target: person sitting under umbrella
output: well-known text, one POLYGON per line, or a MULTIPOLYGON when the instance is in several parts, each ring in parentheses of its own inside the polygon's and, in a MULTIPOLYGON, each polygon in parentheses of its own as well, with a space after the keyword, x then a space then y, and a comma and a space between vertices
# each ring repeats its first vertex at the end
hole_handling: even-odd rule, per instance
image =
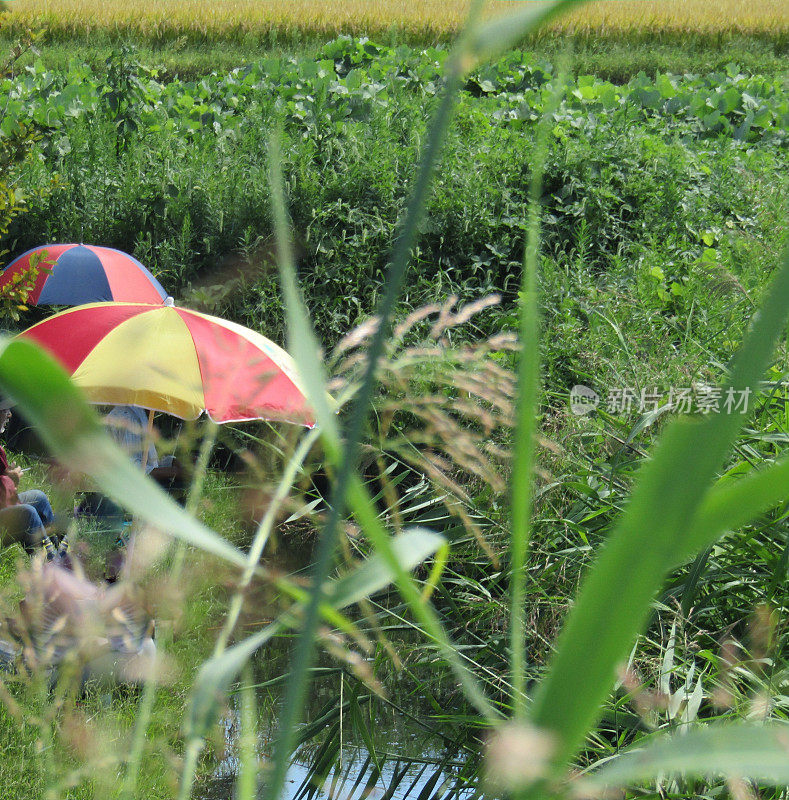
MULTIPOLYGON (((105 428, 119 447, 127 453, 131 460, 177 499, 182 500, 185 495, 186 485, 183 467, 172 455, 160 459, 152 440, 147 411, 137 405, 116 405, 104 418, 105 428)), ((125 548, 130 530, 124 521, 127 517, 122 507, 100 492, 89 491, 83 493, 82 498, 75 510, 78 515, 99 517, 107 524, 107 532, 117 537, 113 551, 109 554, 104 576, 108 582, 115 582, 123 564, 125 548)))
POLYGON ((157 450, 151 437, 146 435, 148 419, 145 410, 139 406, 133 405, 116 405, 104 418, 104 423, 108 432, 115 441, 141 469, 145 461, 145 474, 151 474, 159 465, 157 450), (148 446, 146 455, 144 445, 147 438, 148 446))
MULTIPOLYGON (((0 444, 0 539, 3 545, 20 541, 28 552, 32 552, 38 547, 43 546, 49 560, 54 559, 57 553, 54 543, 47 533, 47 528, 53 524, 55 516, 48 498, 45 493, 39 490, 30 490, 19 493, 17 489, 23 472, 15 463, 9 463, 4 449, 0 444)), ((11 408, 13 404, 8 398, 0 396, 0 434, 3 433, 12 415, 11 408)))
POLYGON ((178 461, 172 456, 159 457, 154 443, 148 431, 148 415, 142 407, 134 405, 116 405, 104 419, 106 428, 116 442, 140 468, 144 468, 146 473, 164 488, 178 496, 184 489, 184 472, 178 461))
MULTIPOLYGON (((105 428, 119 447, 127 453, 132 461, 165 489, 178 499, 183 499, 186 487, 186 482, 183 467, 173 456, 166 456, 160 459, 148 429, 148 416, 142 407, 134 405, 116 405, 104 418, 105 428)), ((123 522, 124 510, 114 502, 99 492, 85 492, 77 510, 79 514, 95 515, 117 523, 123 522)))

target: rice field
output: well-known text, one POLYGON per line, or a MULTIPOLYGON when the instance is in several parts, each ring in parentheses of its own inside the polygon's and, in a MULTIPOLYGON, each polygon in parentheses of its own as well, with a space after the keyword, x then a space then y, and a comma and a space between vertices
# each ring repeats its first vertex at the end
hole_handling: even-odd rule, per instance
MULTIPOLYGON (((218 4, 200 0, 161 0, 155 3, 136 0, 10 0, 4 25, 9 33, 16 33, 26 27, 43 28, 51 39, 96 33, 166 40, 244 41, 261 37, 298 36, 332 36, 343 33, 379 36, 390 31, 422 40, 444 40, 456 34, 463 21, 469 5, 468 0, 423 0, 417 4, 408 0, 224 0, 218 4)), ((648 35, 757 36, 784 42, 789 30, 789 4, 780 0, 719 0, 713 3, 706 0, 603 0, 582 6, 547 29, 548 34, 564 33, 612 37, 648 35)), ((528 0, 493 0, 487 5, 489 15, 507 13, 528 0)))

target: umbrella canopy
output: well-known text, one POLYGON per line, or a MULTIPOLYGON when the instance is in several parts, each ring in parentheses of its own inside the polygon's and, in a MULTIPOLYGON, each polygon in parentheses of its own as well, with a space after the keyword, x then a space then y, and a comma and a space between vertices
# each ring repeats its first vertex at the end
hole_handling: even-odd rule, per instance
POLYGON ((104 404, 129 404, 172 414, 183 419, 195 419, 204 411, 217 423, 261 419, 314 426, 314 416, 305 399, 293 361, 287 353, 265 337, 241 325, 172 305, 170 299, 165 305, 118 303, 95 303, 61 312, 26 330, 19 337, 35 341, 59 360, 92 402, 104 404))
POLYGON ((157 280, 137 259, 116 249, 79 244, 51 244, 30 250, 17 258, 0 274, 0 290, 17 276, 31 268, 31 257, 41 258, 38 263, 52 271, 38 273, 33 290, 27 299, 30 305, 75 305, 103 301, 120 301, 156 304, 163 302, 168 295, 157 280))

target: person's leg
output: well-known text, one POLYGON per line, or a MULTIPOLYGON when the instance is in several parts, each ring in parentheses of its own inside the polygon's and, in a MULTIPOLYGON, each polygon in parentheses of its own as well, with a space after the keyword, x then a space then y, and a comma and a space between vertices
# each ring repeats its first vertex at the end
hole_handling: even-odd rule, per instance
POLYGON ((51 525, 55 517, 51 505, 47 496, 43 491, 37 490, 30 490, 19 493, 19 503, 23 505, 27 504, 33 506, 38 514, 44 527, 51 525))
POLYGON ((118 519, 122 521, 125 514, 124 509, 109 498, 98 492, 84 492, 76 510, 77 514, 83 516, 94 516, 104 518, 108 518, 112 521, 118 519))
POLYGON ((186 473, 179 461, 172 456, 165 456, 159 460, 159 466, 151 471, 149 474, 160 486, 180 503, 185 501, 188 491, 189 486, 186 473))
POLYGON ((3 545, 7 545, 13 542, 22 543, 26 549, 31 550, 44 542, 46 535, 42 520, 36 508, 30 504, 18 504, 0 510, 0 533, 3 545))

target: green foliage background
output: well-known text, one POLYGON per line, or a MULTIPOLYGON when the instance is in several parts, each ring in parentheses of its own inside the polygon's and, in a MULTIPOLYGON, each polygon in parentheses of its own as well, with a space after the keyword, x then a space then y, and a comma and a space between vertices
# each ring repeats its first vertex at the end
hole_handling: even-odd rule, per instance
MULTIPOLYGON (((23 367, 37 357, 12 344, 2 356, 2 379, 21 393, 56 453, 83 457, 98 481, 152 522, 167 518, 173 535, 245 569, 242 577, 225 572, 230 598, 191 575, 196 598, 173 650, 187 677, 162 690, 116 706, 108 727, 124 749, 140 707, 151 714, 150 774, 136 774, 129 760, 120 793, 156 792, 189 794, 205 739, 216 735, 217 688, 230 688, 252 652, 287 627, 305 627, 287 688, 272 789, 277 793, 304 708, 299 701, 319 620, 374 637, 379 622, 418 631, 395 641, 410 664, 405 674, 386 665, 383 644, 373 663, 388 687, 425 698, 452 752, 470 753, 460 776, 475 785, 480 775, 480 727, 518 735, 543 726, 560 745, 509 788, 542 796, 563 792, 567 761, 587 766, 695 721, 748 717, 762 691, 775 720, 785 719, 785 627, 773 622, 768 642, 746 633, 753 607, 768 601, 785 613, 786 542, 782 445, 786 442, 785 346, 781 344, 750 426, 738 434, 734 420, 675 426, 638 479, 635 470, 665 420, 656 415, 575 419, 566 411, 566 390, 578 381, 599 389, 730 380, 754 387, 765 374, 786 301, 785 268, 739 363, 726 370, 784 247, 788 110, 782 76, 745 74, 735 66, 704 76, 634 75, 623 86, 585 75, 559 79, 553 66, 518 51, 465 75, 429 193, 430 159, 449 117, 437 102, 461 69, 441 49, 391 48, 344 37, 307 56, 269 58, 231 73, 190 81, 162 79, 128 47, 117 48, 99 71, 76 61, 64 72, 37 63, 1 84, 9 102, 0 129, 10 137, 21 124, 41 133, 12 159, 16 185, 31 195, 24 217, 10 222, 5 240, 14 252, 48 241, 80 240, 116 246, 134 253, 187 302, 238 319, 291 346, 317 399, 324 389, 309 317, 322 345, 329 346, 396 293, 389 268, 410 265, 409 278, 386 319, 454 294, 464 301, 499 291, 503 303, 445 338, 472 339, 514 330, 535 332, 538 289, 544 326, 541 346, 524 348, 514 471, 529 477, 538 463, 534 520, 512 523, 514 503, 528 510, 532 491, 528 478, 507 495, 464 473, 465 506, 486 536, 487 550, 431 504, 429 523, 455 541, 438 586, 428 570, 408 577, 416 562, 438 550, 439 537, 417 532, 416 560, 388 544, 402 521, 355 472, 355 446, 393 467, 405 497, 420 476, 395 460, 380 427, 367 428, 366 405, 352 420, 349 439, 327 411, 321 432, 327 468, 347 480, 332 498, 336 510, 346 501, 365 535, 365 567, 318 592, 341 561, 333 550, 339 520, 312 519, 323 549, 312 588, 273 576, 280 603, 274 623, 233 643, 221 635, 212 655, 197 631, 243 600, 274 522, 265 518, 249 543, 223 509, 208 520, 220 536, 166 504, 100 442, 95 422, 44 361, 36 366, 79 411, 79 436, 66 440, 58 428, 58 405, 39 391, 23 367), (614 682, 613 671, 648 615, 649 628, 630 664, 643 683, 614 682), (338 616, 347 604, 371 594, 378 604, 376 623, 338 616), (748 648, 735 671, 718 650, 731 626, 748 648), (675 705, 638 704, 645 686, 675 705), (547 443, 533 456, 531 431, 538 421, 547 443), (537 686, 536 705, 527 709, 519 688, 537 686), (543 362, 544 403, 536 400, 537 362, 543 362), (189 692, 191 699, 182 732, 173 730, 189 692), (570 628, 551 657, 559 628, 570 614, 570 628), (722 711, 712 695, 723 687, 730 698, 722 711), (286 211, 295 241, 291 259, 286 240, 286 211), (580 601, 572 603, 580 579, 591 574, 580 601), (377 595, 392 580, 402 595, 377 595), (280 150, 271 157, 273 132, 281 131, 280 150), (741 532, 716 543, 727 524, 741 532)), ((739 768, 770 785, 786 780, 776 761, 782 727, 727 732, 713 727, 655 745, 652 758, 624 757, 607 774, 614 783, 654 782, 677 798, 707 787, 696 773, 739 768), (730 760, 747 740, 763 745, 747 762, 730 760), (675 782, 654 778, 662 769, 682 772, 675 782), (698 759, 677 762, 685 749, 698 759)), ((112 785, 111 773, 74 756, 60 717, 40 717, 43 695, 24 696, 29 722, 0 718, 0 740, 30 757, 30 769, 10 760, 7 784, 22 793, 75 771, 79 797, 112 785), (66 749, 48 749, 45 731, 66 749)), ((320 780, 339 754, 334 721, 345 707, 337 697, 317 719, 333 722, 319 743, 313 774, 320 780)), ((484 61, 495 30, 463 44, 484 61)), ((511 351, 495 351, 497 364, 515 366, 511 351)), ((353 726, 372 751, 358 713, 353 726)))

